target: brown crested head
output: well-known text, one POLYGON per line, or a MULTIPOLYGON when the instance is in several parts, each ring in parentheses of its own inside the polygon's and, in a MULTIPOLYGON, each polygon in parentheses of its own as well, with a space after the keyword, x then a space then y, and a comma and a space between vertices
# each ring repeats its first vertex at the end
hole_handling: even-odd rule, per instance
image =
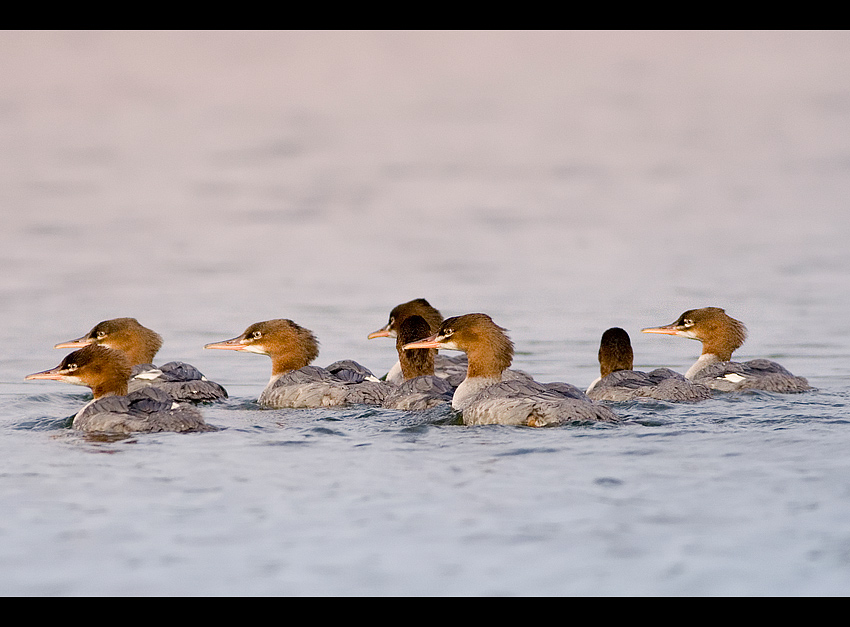
POLYGON ((308 365, 319 356, 319 344, 313 332, 288 319, 274 319, 252 324, 239 336, 229 340, 207 344, 204 348, 234 350, 269 355, 272 360, 272 374, 275 375, 298 369, 308 365))
POLYGON ((162 337, 154 331, 141 325, 135 318, 124 317, 103 321, 94 326, 88 334, 74 340, 57 344, 54 348, 62 348, 79 347, 91 344, 103 346, 124 352, 132 365, 152 363, 156 354, 162 346, 162 337))
POLYGON ((498 376, 511 365, 515 347, 507 334, 507 329, 496 324, 489 315, 482 313, 473 313, 449 318, 444 321, 436 335, 436 340, 442 347, 464 351, 468 358, 468 377, 482 376, 489 377, 498 376))
POLYGON ((432 333, 430 325, 422 316, 413 315, 404 319, 399 326, 396 344, 403 376, 406 380, 420 376, 434 374, 434 360, 437 350, 432 348, 409 349, 405 350, 404 345, 425 337, 432 333))
POLYGON ((131 376, 132 367, 127 357, 122 351, 95 344, 90 344, 67 355, 58 366, 50 370, 28 375, 26 379, 45 379, 58 380, 78 385, 84 385, 92 389, 94 398, 110 395, 126 395, 128 383, 131 376))
POLYGON ((412 316, 420 316, 428 323, 430 329, 429 334, 436 332, 443 320, 441 313, 435 308, 424 298, 419 298, 398 305, 391 310, 387 324, 380 329, 372 333, 368 336, 370 340, 377 337, 398 337, 398 332, 401 325, 406 319, 412 316))
POLYGON ((701 341, 703 345, 703 354, 711 354, 716 356, 722 361, 730 360, 733 352, 743 344, 747 336, 747 328, 742 322, 727 315, 724 309, 717 307, 705 307, 686 311, 674 322, 668 325, 643 329, 643 332, 675 335, 701 341))
POLYGON ((606 329, 602 336, 598 353, 598 358, 600 366, 600 374, 602 378, 615 371, 633 369, 633 351, 628 333, 624 329, 617 327, 606 329))

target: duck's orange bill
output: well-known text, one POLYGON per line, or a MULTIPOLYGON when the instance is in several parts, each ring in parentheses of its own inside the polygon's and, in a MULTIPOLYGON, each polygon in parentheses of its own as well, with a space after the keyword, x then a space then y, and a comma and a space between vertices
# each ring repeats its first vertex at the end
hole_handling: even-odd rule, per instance
POLYGON ((92 343, 91 338, 84 336, 77 339, 59 343, 54 346, 55 349, 64 348, 81 348, 86 346, 92 343))
POLYGON ((678 333, 680 329, 675 324, 665 325, 665 326, 645 328, 640 331, 647 333, 665 334, 674 335, 678 333))
POLYGON ((406 344, 402 348, 404 350, 420 348, 428 349, 433 348, 440 348, 441 344, 436 341, 438 334, 431 335, 432 336, 416 341, 406 344))
POLYGON ((241 337, 242 336, 223 341, 207 344, 203 348, 210 349, 235 350, 245 350, 246 345, 240 343, 241 337))
POLYGON ((47 370, 27 375, 24 379, 38 379, 59 380, 63 379, 58 365, 57 367, 47 370))

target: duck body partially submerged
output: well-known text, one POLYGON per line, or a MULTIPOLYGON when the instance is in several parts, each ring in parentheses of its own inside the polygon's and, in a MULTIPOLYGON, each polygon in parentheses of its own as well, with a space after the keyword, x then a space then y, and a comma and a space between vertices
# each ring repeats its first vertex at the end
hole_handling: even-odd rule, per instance
POLYGON ((206 424, 199 409, 192 404, 177 401, 162 389, 150 385, 131 392, 127 391, 131 370, 130 362, 122 352, 92 343, 67 355, 59 365, 52 369, 28 375, 26 379, 45 379, 62 381, 91 388, 94 398, 75 415, 72 424, 73 428, 79 431, 113 434, 148 433, 169 431, 180 432, 213 431, 217 429, 206 424))
POLYGON ((89 333, 77 339, 59 343, 54 348, 79 348, 89 345, 99 345, 121 351, 126 355, 133 369, 129 383, 130 391, 152 386, 159 388, 176 400, 194 402, 223 400, 227 398, 227 392, 223 386, 206 378, 195 366, 181 361, 172 361, 160 366, 153 365, 154 358, 162 345, 162 337, 154 331, 142 325, 134 318, 125 317, 102 321, 93 327, 89 333))
POLYGON ((697 382, 690 381, 680 374, 668 368, 660 368, 647 372, 633 370, 633 351, 628 333, 620 327, 613 327, 603 332, 598 355, 600 366, 600 376, 587 389, 587 395, 594 400, 620 402, 643 398, 675 402, 692 402, 711 398, 711 391, 708 387, 697 382))
POLYGON ((465 425, 497 424, 541 427, 570 423, 605 422, 617 423, 621 419, 609 408, 588 399, 573 398, 532 380, 529 376, 504 376, 513 359, 513 345, 503 328, 495 324, 487 314, 477 313, 449 318, 443 322, 438 332, 429 337, 405 345, 404 349, 417 348, 435 348, 464 351, 468 359, 467 377, 456 389, 452 398, 452 407, 461 414, 465 425))
POLYGON ((778 363, 765 359, 757 359, 744 362, 731 362, 733 352, 743 344, 747 336, 747 329, 743 323, 729 316, 721 307, 707 307, 685 311, 674 323, 657 327, 643 328, 644 333, 672 335, 700 341, 704 348, 698 360, 690 367, 685 376, 692 381, 720 391, 759 390, 782 393, 795 393, 808 391, 813 389, 805 378, 794 375, 778 363))
POLYGON ((399 365, 403 378, 383 401, 382 406, 389 409, 414 410, 423 410, 451 404, 452 396, 456 385, 451 384, 451 377, 442 377, 435 374, 435 364, 438 354, 435 348, 405 349, 404 345, 431 334, 431 330, 427 321, 419 315, 411 315, 403 320, 399 326, 396 341, 396 346, 399 359, 399 365))
POLYGON ((305 408, 336 407, 360 404, 381 405, 384 399, 394 388, 393 384, 381 381, 368 369, 352 360, 338 361, 325 368, 310 365, 319 355, 318 341, 311 331, 288 319, 275 319, 252 324, 241 335, 229 340, 207 344, 205 348, 237 351, 268 355, 272 360, 272 376, 258 399, 259 405, 266 408, 305 408))
MULTIPOLYGON (((429 328, 428 336, 435 333, 443 322, 443 315, 424 298, 418 298, 395 306, 390 312, 387 324, 368 335, 368 339, 373 339, 381 337, 398 338, 401 327, 408 318, 416 316, 424 320, 429 328)), ((466 355, 461 353, 457 355, 445 355, 434 352, 434 375, 446 379, 452 387, 457 387, 465 378, 468 365, 466 355)), ((387 382, 402 384, 405 380, 400 361, 395 363, 384 378, 387 382)))

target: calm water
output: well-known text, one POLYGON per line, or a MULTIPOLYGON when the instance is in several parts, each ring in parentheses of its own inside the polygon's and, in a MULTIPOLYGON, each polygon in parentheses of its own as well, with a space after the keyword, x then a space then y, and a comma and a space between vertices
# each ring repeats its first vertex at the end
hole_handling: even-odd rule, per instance
POLYGON ((1 32, 0 37, 0 339, 0 594, 9 595, 839 595, 850 593, 850 247, 850 33, 703 33, 238 33, 1 32), (459 426, 446 414, 370 410, 262 411, 254 404, 271 371, 265 357, 202 350, 205 343, 238 335, 251 322, 285 316, 313 330, 323 344, 318 366, 353 357, 383 375, 395 361, 393 342, 367 339, 396 303, 426 297, 447 316, 483 310, 509 330, 518 350, 514 364, 544 381, 565 380, 585 387, 596 377, 598 338, 611 325, 631 332, 638 368, 687 368, 700 352, 697 342, 639 334, 639 328, 671 322, 685 309, 715 304, 749 325, 750 337, 736 358, 775 358, 819 388, 806 395, 729 394, 698 405, 619 404, 624 425, 543 429, 459 426), (23 379, 62 360, 54 344, 80 335, 102 319, 134 315, 166 339, 156 361, 188 360, 230 390, 228 402, 203 408, 218 433, 145 435, 117 441, 89 439, 64 425, 88 398, 85 388, 23 379))

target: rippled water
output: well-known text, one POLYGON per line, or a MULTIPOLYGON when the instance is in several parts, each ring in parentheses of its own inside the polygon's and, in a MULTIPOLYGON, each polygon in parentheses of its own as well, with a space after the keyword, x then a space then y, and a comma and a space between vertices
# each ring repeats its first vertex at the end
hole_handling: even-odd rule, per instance
POLYGON ((699 33, 0 32, 0 268, 0 509, 0 594, 26 595, 845 595, 850 588, 850 419, 848 289, 850 218, 850 36, 845 32, 699 33), (624 425, 541 429, 460 426, 446 412, 408 413, 359 408, 309 411, 258 410, 255 401, 269 376, 268 358, 203 350, 205 343, 234 336, 254 321, 285 316, 313 330, 323 344, 318 366, 351 357, 382 374, 395 362, 392 341, 367 339, 396 303, 425 296, 447 316, 481 310, 509 329, 518 351, 514 364, 543 381, 565 380, 584 387, 595 378, 598 337, 611 325, 629 330, 641 370, 663 365, 684 371, 698 356, 698 343, 637 332, 643 327, 671 322, 685 309, 715 304, 748 324, 751 335, 736 358, 775 358, 818 388, 807 395, 734 394, 687 406, 645 402, 617 405, 624 425), (61 361, 54 344, 80 335, 102 319, 134 315, 165 338, 157 362, 183 358, 229 388, 230 400, 203 408, 216 433, 146 435, 118 440, 90 439, 67 428, 67 420, 88 398, 86 389, 22 378, 61 361))

